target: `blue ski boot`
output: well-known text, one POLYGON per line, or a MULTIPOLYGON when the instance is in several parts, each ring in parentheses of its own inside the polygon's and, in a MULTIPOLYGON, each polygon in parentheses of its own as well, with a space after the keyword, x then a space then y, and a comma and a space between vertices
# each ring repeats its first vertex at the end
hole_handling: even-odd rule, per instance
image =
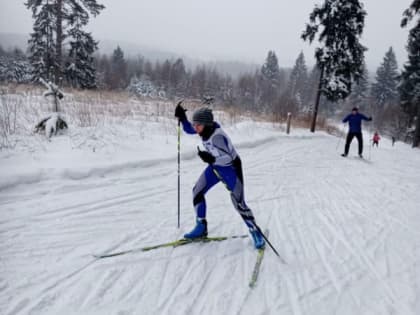
POLYGON ((254 245, 256 249, 261 249, 265 247, 265 241, 261 233, 255 228, 250 228, 249 230, 254 242, 254 245))
POLYGON ((207 226, 207 222, 205 218, 197 218, 196 221, 196 225, 192 231, 184 235, 184 238, 189 239, 194 239, 203 238, 207 236, 208 235, 207 226))

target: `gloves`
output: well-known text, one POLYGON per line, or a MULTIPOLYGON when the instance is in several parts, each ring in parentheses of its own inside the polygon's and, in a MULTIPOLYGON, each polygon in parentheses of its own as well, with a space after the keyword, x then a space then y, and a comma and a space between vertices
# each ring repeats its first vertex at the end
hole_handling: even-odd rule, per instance
POLYGON ((175 109, 175 114, 174 116, 178 118, 180 121, 184 121, 187 120, 186 113, 185 114, 186 110, 181 106, 182 102, 181 100, 177 105, 175 109))
POLYGON ((368 119, 368 121, 372 121, 372 117, 371 115, 368 119))
POLYGON ((214 156, 210 153, 206 151, 202 151, 198 150, 198 154, 199 156, 203 161, 204 162, 209 164, 213 164, 215 161, 216 160, 214 156))

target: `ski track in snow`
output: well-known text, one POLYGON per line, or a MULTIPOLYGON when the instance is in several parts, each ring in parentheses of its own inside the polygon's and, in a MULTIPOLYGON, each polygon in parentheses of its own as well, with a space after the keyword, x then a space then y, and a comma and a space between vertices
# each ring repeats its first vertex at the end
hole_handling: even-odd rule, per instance
MULTIPOLYGON (((249 238, 138 252, 106 259, 95 259, 93 255, 157 244, 179 238, 192 227, 194 216, 190 200, 192 186, 205 166, 191 155, 183 155, 181 175, 181 230, 176 229, 176 166, 172 158, 101 169, 78 176, 39 176, 36 181, 27 180, 25 186, 14 183, 0 193, 1 220, 0 225, 1 244, 0 313, 9 315, 40 314, 280 314, 302 315, 307 314, 419 314, 420 241, 418 205, 420 201, 419 152, 402 145, 397 150, 389 146, 372 151, 372 160, 365 163, 355 158, 341 158, 334 147, 335 138, 325 135, 298 137, 280 135, 253 142, 244 143, 238 147, 243 161, 246 198, 261 227, 270 229, 270 240, 287 262, 283 264, 267 247, 257 286, 251 290, 248 285, 256 255, 249 238)), ((209 235, 234 235, 246 233, 245 227, 231 204, 229 196, 223 185, 217 185, 207 196, 209 235)))

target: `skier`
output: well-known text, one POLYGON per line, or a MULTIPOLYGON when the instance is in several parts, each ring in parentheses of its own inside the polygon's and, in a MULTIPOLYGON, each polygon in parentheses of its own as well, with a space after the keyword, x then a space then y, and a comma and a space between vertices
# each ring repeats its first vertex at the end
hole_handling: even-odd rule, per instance
POLYGON ((372 117, 368 117, 358 112, 358 108, 354 106, 351 113, 345 117, 342 121, 344 123, 349 122, 349 131, 346 139, 345 150, 342 156, 345 157, 348 155, 350 144, 353 138, 356 136, 358 143, 358 149, 359 157, 363 158, 363 139, 362 135, 361 126, 362 120, 372 121, 372 117))
POLYGON ((373 147, 376 143, 377 148, 379 143, 380 137, 377 131, 374 133, 374 135, 372 141, 373 141, 372 145, 373 147))
POLYGON ((214 119, 211 109, 206 107, 200 108, 193 113, 192 123, 187 119, 186 110, 179 103, 175 110, 175 116, 181 121, 184 131, 188 134, 198 134, 201 138, 205 151, 198 151, 199 157, 208 165, 198 179, 193 189, 193 203, 196 214, 196 225, 191 232, 185 234, 184 237, 188 239, 195 239, 207 236, 206 206, 205 195, 213 186, 222 181, 230 192, 233 205, 244 220, 249 230, 254 242, 255 248, 259 249, 265 247, 265 240, 256 225, 256 221, 252 212, 245 202, 244 197, 244 186, 241 161, 230 139, 214 119))

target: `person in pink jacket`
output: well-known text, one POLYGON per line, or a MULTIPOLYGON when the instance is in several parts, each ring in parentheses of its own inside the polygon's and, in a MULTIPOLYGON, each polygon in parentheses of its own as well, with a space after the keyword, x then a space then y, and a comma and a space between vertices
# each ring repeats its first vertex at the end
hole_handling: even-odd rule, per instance
POLYGON ((376 143, 377 148, 379 143, 380 137, 377 131, 374 133, 373 140, 372 138, 373 142, 372 145, 373 147, 376 143))

